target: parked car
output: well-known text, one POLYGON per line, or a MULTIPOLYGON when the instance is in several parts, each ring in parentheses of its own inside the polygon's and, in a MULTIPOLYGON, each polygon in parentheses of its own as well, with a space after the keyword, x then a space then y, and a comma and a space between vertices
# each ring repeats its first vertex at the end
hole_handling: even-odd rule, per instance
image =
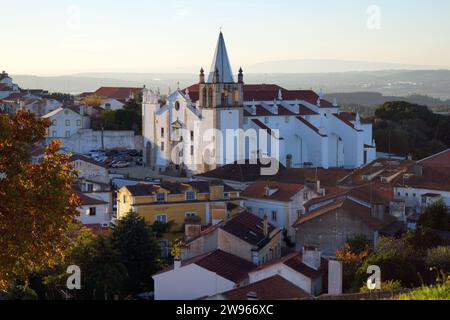
POLYGON ((119 161, 117 162, 112 164, 111 167, 114 168, 125 168, 130 166, 130 163, 125 161, 119 161))
POLYGON ((130 149, 132 150, 128 150, 128 155, 131 156, 135 157, 139 156, 139 152, 135 149, 130 149))

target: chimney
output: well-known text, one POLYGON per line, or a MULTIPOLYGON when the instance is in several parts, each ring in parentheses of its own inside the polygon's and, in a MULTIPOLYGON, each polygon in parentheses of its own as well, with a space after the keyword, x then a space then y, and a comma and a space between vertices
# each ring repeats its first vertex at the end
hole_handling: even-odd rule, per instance
POLYGON ((266 214, 263 219, 263 232, 265 237, 268 237, 269 231, 268 218, 266 214))
POLYGON ((313 269, 318 270, 320 269, 321 263, 321 253, 319 249, 314 246, 304 246, 303 249, 302 262, 306 265, 313 269))
POLYGON ((343 265, 342 261, 336 258, 331 258, 329 259, 328 268, 328 294, 333 295, 339 295, 343 293, 342 282, 343 284, 343 265))
POLYGON ((177 257, 174 260, 174 270, 181 268, 181 258, 177 257))
POLYGON ((201 231, 201 219, 198 217, 190 217, 185 219, 185 234, 186 240, 189 240, 195 238, 200 235, 201 231))
POLYGON ((384 204, 372 204, 371 207, 371 213, 372 217, 377 218, 375 219, 383 220, 384 218, 384 214, 385 208, 384 204))

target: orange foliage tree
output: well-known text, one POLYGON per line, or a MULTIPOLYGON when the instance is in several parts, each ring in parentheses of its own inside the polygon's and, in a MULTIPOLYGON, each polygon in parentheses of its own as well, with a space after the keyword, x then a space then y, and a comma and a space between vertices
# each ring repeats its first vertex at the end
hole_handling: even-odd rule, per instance
POLYGON ((31 164, 30 147, 44 139, 46 131, 50 123, 46 120, 37 119, 33 114, 25 111, 20 111, 14 116, 0 115, 0 289, 6 289, 16 281, 27 281, 28 274, 41 268, 52 267, 60 263, 70 249, 69 228, 78 213, 76 209, 79 205, 79 199, 70 192, 71 185, 74 181, 75 171, 69 164, 67 155, 58 153, 60 146, 60 141, 53 141, 45 150, 45 156, 42 162, 37 164, 31 164))
POLYGON ((104 100, 100 97, 96 95, 90 95, 92 96, 86 96, 88 97, 84 98, 83 103, 85 106, 97 107, 99 107, 102 105, 103 101, 104 100))

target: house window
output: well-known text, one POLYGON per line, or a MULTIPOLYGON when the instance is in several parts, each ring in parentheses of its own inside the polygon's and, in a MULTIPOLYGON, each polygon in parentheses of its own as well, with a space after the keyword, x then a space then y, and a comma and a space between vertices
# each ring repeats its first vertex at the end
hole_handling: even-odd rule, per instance
POLYGON ((65 124, 66 126, 70 126, 70 120, 65 120, 65 124))
POLYGON ((93 184, 87 184, 87 191, 89 192, 93 192, 94 186, 93 184))
POLYGON ((111 104, 110 103, 106 103, 105 105, 105 109, 110 110, 111 108, 111 104))
POLYGON ((71 136, 70 131, 66 131, 65 136, 67 138, 71 136))
POLYGON ((401 196, 401 193, 400 192, 396 193, 399 195, 397 196, 401 196))
POLYGON ((195 155, 194 154, 194 146, 192 145, 191 144, 190 151, 191 156, 195 155))
POLYGON ((303 199, 304 201, 308 201, 309 196, 308 198, 308 192, 304 192, 303 195, 303 199))
POLYGON ((89 210, 89 216, 95 216, 96 214, 96 208, 94 207, 90 207, 89 210))
POLYGON ((127 198, 124 194, 123 198, 123 202, 124 204, 127 203, 127 198))
POLYGON ((405 193, 405 196, 408 197, 410 195, 407 193, 405 193))
POLYGON ((196 193, 192 191, 187 191, 186 194, 186 201, 192 201, 196 200, 196 193))
POLYGON ((265 216, 264 215, 264 209, 263 208, 259 208, 258 211, 258 215, 261 217, 265 216))
POLYGON ((277 221, 277 211, 273 210, 275 211, 272 211, 272 221, 277 221))
POLYGON ((156 221, 162 223, 167 223, 167 215, 165 214, 158 214, 156 217, 156 221))
POLYGON ((161 151, 164 151, 164 142, 161 142, 161 151))
POLYGON ((413 197, 416 198, 416 193, 413 193, 413 197))
POLYGON ((224 194, 224 198, 229 198, 230 197, 230 193, 226 192, 224 194))
POLYGON ((198 215, 194 212, 186 212, 185 215, 186 218, 190 218, 195 217, 198 215))
POLYGON ((77 120, 77 126, 80 127, 81 127, 81 120, 77 120))
POLYGON ((164 137, 164 128, 161 128, 161 137, 164 137))
POLYGON ((156 196, 156 201, 159 202, 165 202, 166 198, 166 197, 165 193, 157 193, 156 196))
POLYGON ((194 139, 194 131, 190 131, 190 136, 192 142, 194 139))

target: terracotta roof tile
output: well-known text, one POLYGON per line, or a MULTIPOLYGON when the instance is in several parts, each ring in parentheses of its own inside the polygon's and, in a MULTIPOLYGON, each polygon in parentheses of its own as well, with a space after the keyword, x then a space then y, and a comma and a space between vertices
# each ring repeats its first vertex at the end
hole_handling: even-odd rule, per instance
POLYGON ((109 169, 107 165, 103 163, 95 161, 95 160, 89 157, 82 155, 78 154, 74 154, 70 157, 69 162, 80 161, 84 161, 91 164, 101 167, 106 168, 104 169, 109 169))
POLYGON ((302 117, 296 117, 296 119, 297 119, 301 122, 307 126, 319 135, 323 137, 325 137, 328 135, 321 134, 318 128, 316 127, 308 121, 302 117))
POLYGON ((141 93, 143 89, 144 88, 128 87, 102 87, 93 93, 95 94, 95 95, 106 98, 113 98, 119 100, 128 100, 132 95, 141 93))
POLYGON ((72 188, 71 193, 77 196, 80 200, 82 206, 97 205, 101 205, 108 204, 108 202, 105 202, 105 201, 92 198, 86 195, 80 191, 73 189, 72 188))
POLYGON ((296 271, 302 274, 311 279, 315 279, 323 275, 327 272, 328 268, 328 262, 325 258, 321 258, 321 264, 319 270, 316 270, 310 267, 303 263, 303 257, 302 252, 296 252, 289 254, 280 258, 269 262, 256 268, 248 273, 255 273, 268 268, 274 266, 278 264, 283 264, 296 271))
POLYGON ((257 300, 276 300, 299 299, 308 299, 313 297, 310 294, 278 275, 271 277, 221 294, 227 299, 232 300, 248 300, 248 294, 256 294, 257 300))
MULTIPOLYGON (((255 264, 236 256, 220 250, 216 250, 182 261, 180 266, 183 267, 193 264, 197 265, 235 283, 238 283, 248 277, 248 272, 255 268, 255 264)), ((157 273, 156 275, 175 270, 173 265, 157 273)))
POLYGON ((419 163, 425 165, 434 167, 438 167, 449 168, 450 166, 450 149, 447 149, 447 150, 424 159, 418 162, 419 163))
POLYGON ((242 194, 243 197, 265 199, 265 200, 286 201, 291 201, 291 198, 294 196, 304 188, 303 184, 286 183, 274 181, 265 181, 261 180, 253 183, 244 190, 242 194), (277 190, 273 194, 268 196, 266 193, 266 188, 277 190))
MULTIPOLYGON (((233 164, 229 164, 219 167, 216 169, 205 173, 199 176, 204 177, 235 181, 246 182, 254 181, 260 178, 262 168, 267 168, 271 165, 254 164, 250 164, 248 160, 245 164, 239 164, 236 162, 233 164)), ((279 164, 280 172, 286 169, 280 162, 279 164)))

